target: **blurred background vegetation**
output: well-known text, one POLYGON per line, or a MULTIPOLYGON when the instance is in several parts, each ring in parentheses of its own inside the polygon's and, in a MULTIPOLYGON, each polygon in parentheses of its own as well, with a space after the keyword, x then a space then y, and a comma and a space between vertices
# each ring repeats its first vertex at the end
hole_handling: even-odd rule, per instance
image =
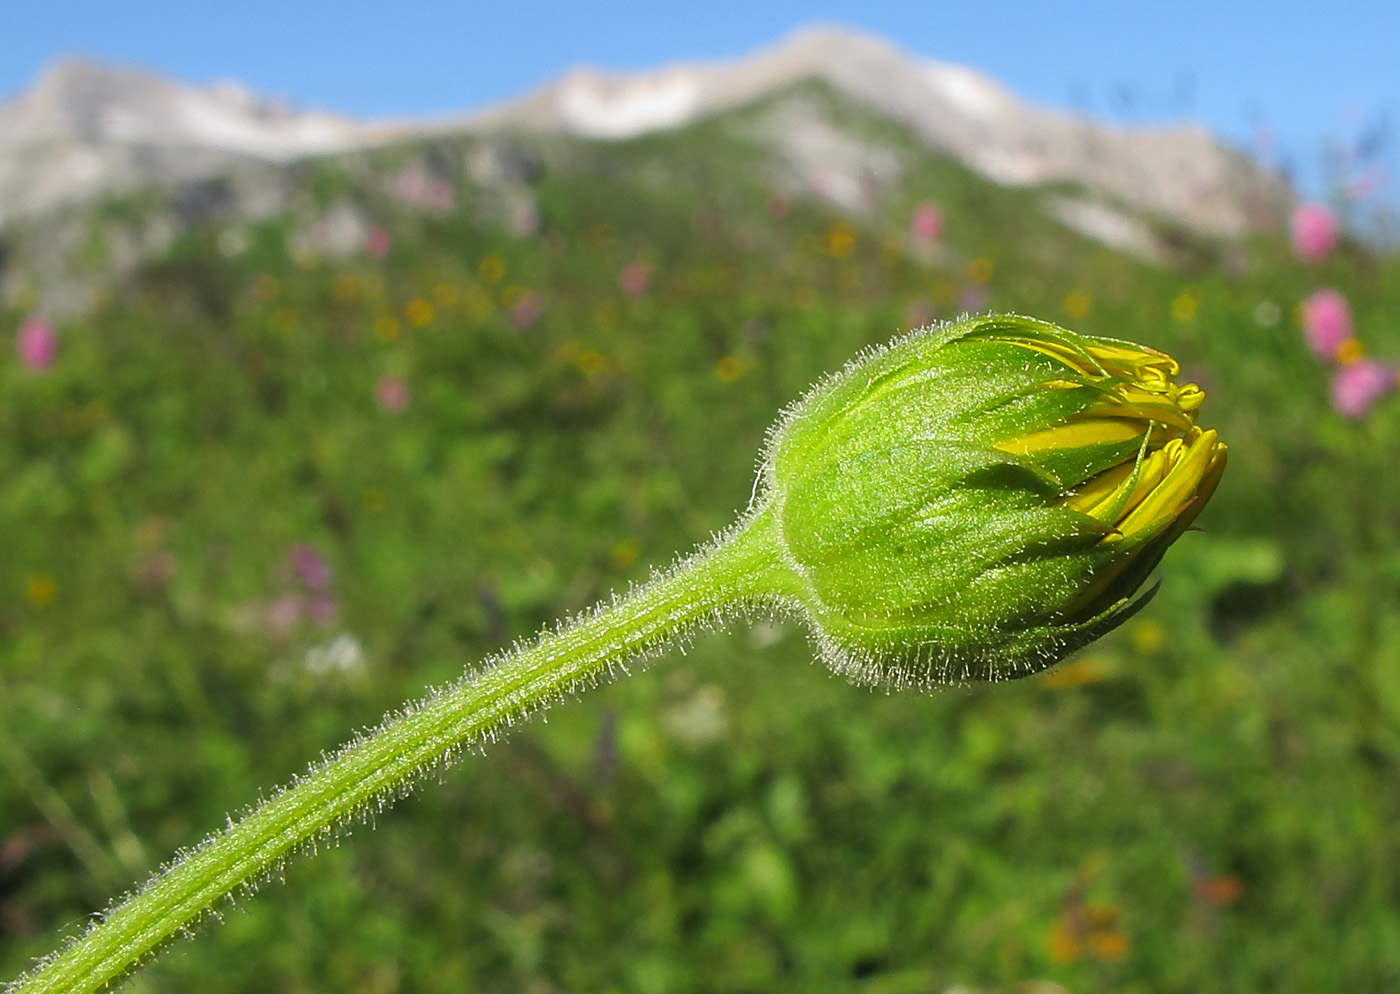
MULTIPOLYGON (((1209 395, 1202 417, 1230 443, 1230 469, 1211 507, 1166 559, 1160 596, 1128 626, 1040 679, 919 696, 858 690, 815 666, 803 632, 774 621, 708 635, 620 682, 582 696, 446 772, 342 843, 335 839, 131 980, 130 991, 907 991, 1066 988, 1077 991, 1383 990, 1400 984, 1400 402, 1390 395, 1352 418, 1329 406, 1330 367, 1307 349, 1297 306, 1322 285, 1344 292, 1366 352, 1400 357, 1400 260, 1346 239, 1322 261, 1300 262, 1280 226, 1228 245, 1161 227, 1167 258, 1148 263, 1078 236, 1038 208, 1045 191, 994 187, 887 124, 854 122, 906 157, 902 181, 858 216, 817 197, 774 195, 767 156, 729 117, 614 145, 545 138, 443 137, 297 166, 292 207, 254 222, 194 218, 169 247, 105 289, 96 310, 58 322, 49 349, 0 357, 0 973, 11 978, 118 892, 401 701, 672 561, 745 505, 766 425, 811 382, 866 346, 928 321, 986 308, 1019 311, 1170 351, 1209 395), (351 251, 329 251, 306 232, 346 204, 375 222, 351 251), (508 165, 529 202, 503 204, 467 167, 485 153, 508 165), (411 195, 381 181, 408 169, 432 180, 411 195)), ((108 233, 170 206, 156 191, 108 202, 89 215, 88 266, 102 268, 108 233)), ((21 328, 29 312, 10 305, 0 327, 21 328)))

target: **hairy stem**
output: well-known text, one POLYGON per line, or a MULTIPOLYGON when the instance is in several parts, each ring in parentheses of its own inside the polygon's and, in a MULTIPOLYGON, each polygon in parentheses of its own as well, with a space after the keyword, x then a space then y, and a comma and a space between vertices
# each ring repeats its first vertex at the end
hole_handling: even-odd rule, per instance
POLYGON ((90 931, 11 986, 11 994, 76 993, 102 990, 204 916, 238 888, 256 882, 312 840, 405 793, 424 772, 453 757, 465 746, 496 735, 511 722, 607 675, 620 665, 650 654, 702 622, 759 599, 771 599, 784 585, 785 572, 773 541, 771 515, 760 509, 726 538, 696 554, 666 574, 559 630, 389 717, 371 735, 343 746, 335 755, 178 860, 130 898, 110 909, 90 931))

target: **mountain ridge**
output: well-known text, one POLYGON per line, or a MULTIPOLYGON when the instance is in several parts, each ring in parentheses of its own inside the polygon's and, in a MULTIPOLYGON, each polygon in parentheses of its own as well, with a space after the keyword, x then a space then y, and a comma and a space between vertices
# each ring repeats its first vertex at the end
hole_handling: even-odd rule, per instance
POLYGON ((1285 185, 1197 125, 1122 128, 1026 103, 990 78, 967 67, 918 58, 877 37, 830 26, 815 26, 796 31, 778 44, 735 60, 675 64, 650 73, 609 73, 594 69, 577 69, 526 96, 465 119, 467 126, 557 130, 596 140, 629 138, 733 109, 804 78, 818 78, 881 115, 911 128, 932 148, 950 155, 985 177, 1006 186, 1024 186, 1061 181, 1078 182, 1133 209, 1174 221, 1199 234, 1236 239, 1276 215, 1288 196, 1285 185))
POLYGON ((1097 199, 1176 224, 1197 234, 1234 240, 1277 217, 1290 196, 1285 185, 1195 125, 1124 129, 1028 104, 973 69, 918 58, 875 36, 829 26, 800 29, 774 45, 737 59, 673 64, 651 72, 613 73, 595 69, 575 69, 526 95, 485 109, 442 119, 362 121, 322 111, 296 111, 230 83, 201 88, 185 86, 157 74, 69 60, 52 66, 29 91, 0 107, 0 225, 63 205, 148 185, 205 180, 248 160, 276 164, 349 152, 403 140, 462 132, 556 132, 592 140, 622 140, 686 124, 743 106, 805 79, 819 79, 873 112, 910 128, 924 143, 1002 185, 1015 187, 1061 182, 1078 183, 1097 199))

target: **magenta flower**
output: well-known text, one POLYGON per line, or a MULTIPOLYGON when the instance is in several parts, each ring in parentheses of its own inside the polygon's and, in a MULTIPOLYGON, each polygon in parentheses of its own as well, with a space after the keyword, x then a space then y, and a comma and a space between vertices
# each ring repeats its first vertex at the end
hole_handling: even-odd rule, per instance
POLYGON ((638 259, 624 266, 619 277, 619 285, 627 296, 634 299, 644 294, 648 288, 651 274, 651 267, 646 261, 638 259))
POLYGON ((42 372, 50 366, 55 358, 57 347, 57 336, 51 324, 39 317, 30 317, 21 326, 16 336, 16 348, 21 363, 27 368, 36 372, 42 372))
POLYGON ((1396 386, 1396 375, 1394 370, 1378 362, 1364 359, 1338 368, 1331 381, 1331 402, 1334 409, 1347 418, 1359 418, 1365 415, 1375 401, 1396 386))
POLYGON ((404 381, 398 377, 386 374, 380 378, 375 387, 375 393, 376 399, 382 409, 389 413, 398 414, 408 407, 410 397, 408 389, 404 381))
POLYGON ((1295 210, 1291 219, 1291 232, 1293 249, 1299 259, 1309 262, 1318 262, 1324 259, 1335 249, 1338 239, 1338 227, 1335 217, 1327 207, 1316 204, 1303 204, 1295 210))
POLYGON ((930 203, 923 203, 918 206, 912 215, 910 228, 912 239, 921 244, 931 244, 939 239, 941 235, 943 220, 940 209, 934 204, 930 203))
POLYGON ((331 568, 313 547, 304 543, 297 543, 289 549, 288 557, 293 569, 303 584, 312 591, 324 591, 329 585, 333 575, 331 568))
POLYGON ((392 239, 389 230, 382 226, 373 226, 368 230, 365 240, 365 251, 372 259, 380 260, 386 257, 391 247, 392 239))
POLYGON ((304 607, 305 613, 309 620, 318 625, 327 626, 335 622, 339 613, 339 603, 331 594, 317 593, 307 598, 304 607))
POLYGON ((543 303, 538 295, 533 292, 526 292, 509 310, 510 318, 517 328, 523 330, 534 324, 543 313, 543 303))
POLYGON ((1341 345, 1353 336, 1353 324, 1347 300, 1341 293, 1332 289, 1324 289, 1315 292, 1305 299, 1302 305, 1302 317, 1305 334, 1310 347, 1315 354, 1324 359, 1334 358, 1341 345))

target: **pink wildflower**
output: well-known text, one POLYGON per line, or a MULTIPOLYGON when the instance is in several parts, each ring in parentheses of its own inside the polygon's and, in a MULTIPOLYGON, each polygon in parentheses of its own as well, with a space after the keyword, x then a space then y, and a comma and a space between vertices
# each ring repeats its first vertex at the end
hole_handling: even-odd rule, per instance
POLYGON ((1291 219, 1291 232, 1293 249, 1299 259, 1309 262, 1318 262, 1326 258, 1335 249, 1338 239, 1338 229, 1336 219, 1330 210, 1324 206, 1316 204, 1303 204, 1295 210, 1291 219))
POLYGON ((1303 324, 1308 344, 1315 354, 1324 359, 1334 358, 1340 346, 1353 336, 1352 318, 1346 298, 1336 290, 1324 289, 1314 293, 1304 300, 1302 307, 1303 324))
POLYGON ((21 326, 16 337, 16 346, 19 358, 23 365, 29 369, 38 372, 46 370, 52 363, 55 357, 57 348, 57 336, 51 324, 41 318, 31 316, 21 326))
POLYGON ((376 399, 382 409, 389 413, 398 414, 408 407, 410 397, 408 389, 403 380, 398 377, 386 374, 380 378, 375 387, 375 393, 376 399))
POLYGON ((321 557, 313 547, 304 543, 297 543, 289 549, 288 558, 298 577, 307 588, 313 591, 323 591, 328 587, 333 575, 331 568, 321 557))
POLYGON ((651 274, 651 266, 643 260, 639 259, 629 263, 622 269, 619 279, 619 285, 627 296, 634 299, 644 294, 648 287, 651 274))
POLYGON ((916 208, 911 219, 911 235, 916 242, 923 244, 930 244, 937 241, 941 235, 943 220, 940 209, 934 204, 930 203, 923 203, 916 208))
POLYGON ((372 259, 380 260, 386 257, 391 247, 392 239, 389 230, 382 226, 375 226, 370 228, 366 235, 365 244, 365 251, 372 259))
POLYGON ((1331 381, 1331 402, 1334 409, 1346 417, 1355 419, 1365 415, 1373 403, 1395 386, 1395 371, 1380 363, 1365 359, 1338 368, 1331 381))
POLYGON ((517 328, 523 330, 533 325, 543 312, 543 304, 539 296, 532 292, 526 292, 509 310, 510 318, 517 328))
POLYGON ((304 607, 307 618, 316 624, 326 626, 334 623, 339 613, 339 603, 331 594, 319 593, 308 597, 304 607))

